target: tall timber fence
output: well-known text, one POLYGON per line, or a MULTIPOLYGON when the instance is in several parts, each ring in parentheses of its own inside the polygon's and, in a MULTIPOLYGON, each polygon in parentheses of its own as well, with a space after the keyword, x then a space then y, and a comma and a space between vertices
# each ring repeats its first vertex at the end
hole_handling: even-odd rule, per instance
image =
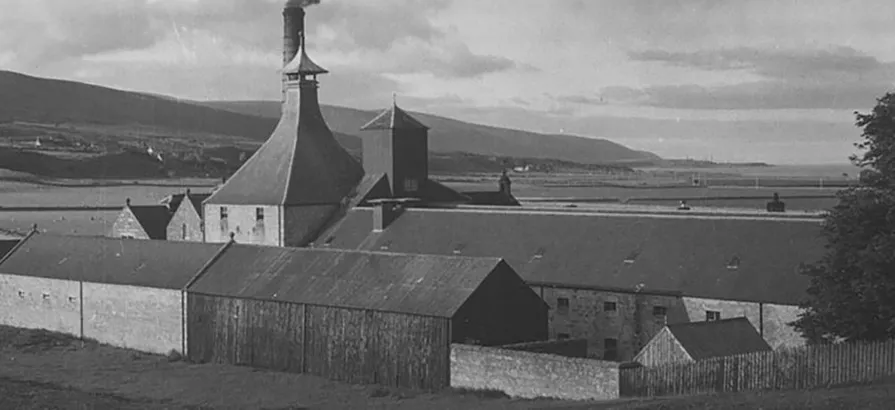
POLYGON ((644 397, 704 394, 726 392, 802 389, 844 384, 870 382, 895 374, 895 339, 883 342, 827 344, 754 353, 708 359, 695 362, 648 367, 620 368, 619 392, 622 397, 644 397))

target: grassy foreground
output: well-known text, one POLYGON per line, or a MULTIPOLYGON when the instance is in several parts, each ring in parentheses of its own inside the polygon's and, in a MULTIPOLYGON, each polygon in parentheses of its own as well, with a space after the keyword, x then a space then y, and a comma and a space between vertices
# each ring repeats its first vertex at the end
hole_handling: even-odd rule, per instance
POLYGON ((278 373, 233 366, 191 364, 172 358, 120 349, 53 333, 0 326, 0 409, 336 409, 631 409, 645 410, 722 409, 762 409, 766 410, 801 409, 890 409, 895 398, 895 379, 881 381, 876 384, 804 391, 766 392, 640 400, 633 399, 596 403, 579 403, 550 400, 515 400, 495 392, 462 392, 424 393, 405 390, 343 384, 308 375, 278 373))

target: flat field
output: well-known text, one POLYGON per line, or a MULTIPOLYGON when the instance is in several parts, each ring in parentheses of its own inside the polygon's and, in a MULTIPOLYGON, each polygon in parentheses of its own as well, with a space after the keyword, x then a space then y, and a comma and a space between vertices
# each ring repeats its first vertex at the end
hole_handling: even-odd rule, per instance
POLYGON ((75 206, 96 207, 123 206, 129 197, 134 204, 155 204, 167 195, 184 192, 188 188, 197 193, 208 192, 212 189, 207 186, 168 186, 146 185, 92 186, 85 186, 65 187, 42 185, 28 183, 0 181, 0 207, 34 207, 75 206))
POLYGON ((33 225, 37 223, 39 231, 54 234, 70 234, 94 236, 108 234, 120 211, 96 210, 70 211, 47 210, 31 211, 5 211, 0 208, 0 228, 25 232, 29 231, 33 225))

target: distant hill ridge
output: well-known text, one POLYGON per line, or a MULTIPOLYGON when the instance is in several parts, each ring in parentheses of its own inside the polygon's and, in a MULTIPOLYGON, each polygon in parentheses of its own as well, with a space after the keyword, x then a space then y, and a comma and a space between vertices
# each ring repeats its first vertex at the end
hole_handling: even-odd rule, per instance
MULTIPOLYGON (((125 91, 71 81, 41 78, 0 70, 0 122, 22 121, 55 124, 62 123, 116 125, 141 125, 177 131, 238 136, 256 140, 265 140, 276 125, 279 115, 279 101, 248 101, 194 102, 143 93, 125 91)), ((483 155, 545 158, 589 164, 607 164, 659 160, 655 154, 633 150, 607 140, 563 135, 552 135, 473 124, 427 114, 413 113, 430 128, 430 150, 434 152, 466 152, 483 155)), ((360 127, 374 116, 376 112, 324 105, 322 111, 337 139, 350 151, 358 151, 360 144, 360 127)))

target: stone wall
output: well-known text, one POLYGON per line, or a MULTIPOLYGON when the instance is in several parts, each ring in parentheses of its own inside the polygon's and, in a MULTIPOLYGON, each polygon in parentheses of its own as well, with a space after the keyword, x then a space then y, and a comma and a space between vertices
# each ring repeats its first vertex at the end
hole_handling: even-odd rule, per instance
POLYGON ((14 327, 34 329, 41 329, 81 336, 81 312, 80 285, 78 281, 73 281, 13 275, 0 274, 0 324, 14 327))
POLYGON ((509 350, 486 347, 457 344, 452 344, 451 349, 451 387, 484 390, 500 390, 511 396, 525 398, 547 397, 571 400, 611 400, 619 397, 619 376, 618 363, 509 350))
POLYGON ((806 341, 796 329, 788 324, 798 319, 798 316, 803 310, 797 306, 769 304, 763 304, 763 336, 770 346, 774 349, 785 347, 796 347, 805 345, 806 341))
POLYGON ((173 350, 183 353, 183 316, 181 291, 177 290, 119 285, 99 284, 84 282, 83 290, 84 337, 115 346, 153 353, 166 354, 173 350))
POLYGON ((205 204, 205 241, 211 243, 221 243, 229 241, 230 233, 234 233, 234 238, 237 243, 280 246, 280 208, 275 206, 231 205, 205 204), (221 206, 226 207, 228 216, 225 222, 221 220, 221 206), (257 208, 263 209, 263 221, 257 221, 256 217, 257 208))

